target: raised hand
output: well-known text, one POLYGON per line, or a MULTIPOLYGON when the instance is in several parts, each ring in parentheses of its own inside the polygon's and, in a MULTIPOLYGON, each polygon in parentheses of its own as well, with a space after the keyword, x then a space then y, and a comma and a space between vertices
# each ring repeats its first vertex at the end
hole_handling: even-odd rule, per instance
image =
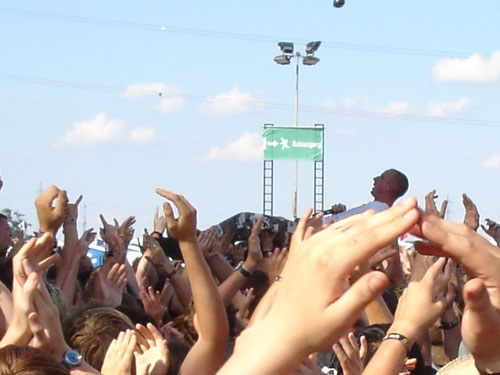
POLYGON ((161 293, 158 291, 155 292, 153 288, 150 285, 147 289, 147 291, 145 287, 141 287, 140 294, 140 298, 144 306, 144 310, 154 318, 157 322, 161 322, 164 314, 167 308, 161 304, 161 293))
POLYGON ((50 295, 42 279, 40 279, 37 285, 33 300, 35 311, 29 314, 29 325, 32 332, 33 336, 30 346, 40 349, 52 355, 56 360, 61 361, 64 352, 70 348, 65 341, 60 322, 58 310, 53 303, 50 295))
POLYGON ((24 245, 13 258, 14 288, 16 283, 23 286, 29 274, 35 272, 40 276, 42 276, 46 269, 59 258, 59 254, 52 254, 53 241, 53 237, 50 233, 46 233, 40 238, 33 238, 24 245))
POLYGON ((483 225, 481 225, 481 227, 485 233, 492 237, 494 239, 498 246, 500 246, 500 225, 494 221, 488 218, 484 221, 486 222, 487 228, 483 225))
POLYGON ((166 219, 163 215, 159 215, 159 208, 155 206, 155 209, 153 221, 153 231, 158 233, 163 234, 164 231, 166 227, 166 219))
POLYGON ((136 349, 137 338, 132 330, 128 330, 120 333, 117 338, 112 341, 106 353, 101 370, 101 375, 132 375, 132 365, 134 358, 134 352, 136 349))
POLYGON ((108 243, 108 247, 104 264, 105 265, 108 263, 124 263, 126 259, 127 248, 126 247, 124 241, 120 235, 118 231, 114 231, 110 237, 110 242, 108 243))
POLYGON ((458 224, 436 218, 432 216, 422 215, 418 227, 412 228, 412 233, 428 241, 415 241, 415 247, 419 253, 429 255, 451 257, 454 261, 463 265, 464 269, 470 278, 480 278, 486 287, 493 305, 500 311, 500 274, 497 269, 500 269, 500 253, 497 246, 492 245, 489 241, 472 230, 464 224, 458 224))
POLYGON ((334 344, 332 348, 336 355, 342 368, 344 375, 361 375, 364 368, 364 362, 367 352, 367 342, 365 336, 361 336, 360 341, 361 346, 359 346, 353 333, 352 332, 341 337, 338 343, 334 344))
POLYGON ((118 232, 123 240, 125 247, 126 249, 133 237, 134 233, 133 225, 136 223, 135 217, 133 216, 128 216, 122 223, 118 228, 118 232))
POLYGON ((84 196, 80 195, 75 202, 76 203, 67 203, 67 205, 64 211, 64 223, 65 225, 76 224, 76 223, 78 216, 78 207, 84 196))
POLYGON ((62 224, 64 219, 64 214, 68 201, 67 195, 65 190, 59 190, 56 186, 52 185, 41 194, 35 201, 35 205, 39 222, 40 231, 44 233, 51 233, 54 237, 62 224), (56 199, 56 204, 54 208, 52 204, 56 199))
POLYGON ((95 270, 87 284, 86 293, 89 297, 92 297, 102 301, 107 305, 115 308, 121 304, 123 291, 127 281, 126 276, 127 272, 124 264, 115 263, 111 266, 106 264, 98 269, 95 270))
POLYGON ((341 203, 336 203, 338 204, 333 204, 331 207, 332 214, 338 214, 346 211, 346 207, 345 205, 341 203))
POLYGON ((427 214, 436 216, 440 218, 444 218, 445 216, 446 211, 448 203, 448 202, 449 201, 445 200, 441 203, 441 207, 439 212, 437 209, 435 203, 435 199, 437 199, 438 195, 436 194, 436 190, 432 190, 432 191, 428 193, 425 197, 425 210, 427 214))
POLYGON ((274 240, 277 234, 277 232, 273 232, 270 230, 263 230, 265 231, 261 231, 259 236, 261 244, 261 249, 264 253, 271 252, 273 248, 273 246, 274 240))
POLYGON ((154 327, 151 323, 148 323, 146 328, 140 324, 136 325, 136 329, 138 336, 138 346, 140 351, 134 353, 136 362, 137 374, 140 375, 166 375, 168 368, 168 353, 167 342, 163 337, 160 331, 154 327))
POLYGON ((498 349, 500 346, 500 315, 499 310, 492 305, 492 302, 484 283, 478 278, 470 280, 465 286, 463 294, 466 306, 463 314, 461 331, 463 341, 474 357, 476 367, 484 373, 496 373, 500 371, 500 358, 498 354, 498 349))
POLYGON ((381 248, 389 244, 416 224, 420 216, 416 207, 417 203, 414 198, 408 198, 402 202, 376 215, 371 211, 335 223, 316 233, 308 225, 311 209, 300 220, 292 239, 288 259, 281 274, 282 278, 275 289, 276 295, 267 313, 239 336, 233 355, 223 367, 218 375, 241 373, 268 375, 276 375, 287 374, 299 365, 307 355, 315 351, 328 348, 343 335, 359 316, 363 309, 388 286, 388 277, 380 272, 370 272, 355 283, 346 291, 345 280, 356 266, 366 261, 381 248), (245 357, 249 352, 260 361, 249 361, 245 357), (279 355, 271 350, 280 344, 279 355), (304 317, 309 317, 308 324, 304 324, 304 317))
POLYGON ((446 263, 446 258, 441 258, 428 268, 423 278, 419 281, 411 281, 401 297, 394 317, 394 321, 388 333, 394 332, 402 334, 408 338, 411 343, 415 342, 420 336, 424 332, 441 316, 451 297, 448 294, 447 285, 450 279, 450 270, 443 272, 443 269, 446 263), (425 314, 421 313, 425 310, 425 314))
POLYGON ((218 253, 222 255, 226 255, 227 252, 234 237, 234 233, 229 229, 224 232, 224 233, 220 239, 217 235, 217 237, 212 243, 213 250, 218 253))
POLYGON ((464 193, 462 195, 463 203, 466 213, 465 211, 464 224, 466 225, 473 230, 476 231, 479 226, 479 220, 480 218, 478 210, 476 206, 470 198, 464 193))
POLYGON ((212 249, 213 251, 213 243, 218 240, 218 230, 216 226, 213 226, 208 229, 199 233, 198 238, 198 242, 205 257, 206 258, 210 253, 212 249))
POLYGON ((248 239, 248 252, 247 259, 244 261, 243 266, 247 271, 252 272, 259 266, 263 259, 263 255, 261 249, 260 239, 259 237, 261 230, 262 223, 265 217, 262 214, 257 220, 253 226, 250 235, 248 239))
POLYGON ((100 235, 103 241, 109 245, 113 243, 114 243, 115 240, 113 234, 118 231, 119 227, 119 225, 115 218, 114 221, 114 225, 109 224, 106 220, 102 214, 99 215, 99 216, 103 226, 100 229, 100 235))
POLYGON ((77 243, 77 251, 75 255, 76 256, 80 258, 86 255, 88 249, 91 243, 95 240, 97 233, 93 231, 93 227, 84 232, 80 238, 77 243))
POLYGON ((177 219, 174 216, 170 203, 166 202, 163 205, 167 225, 168 233, 180 242, 196 242, 196 210, 183 196, 164 189, 157 188, 156 193, 165 198, 173 202, 177 208, 179 215, 177 219))
POLYGON ((465 284, 463 292, 465 307, 461 330, 464 342, 475 358, 476 367, 483 372, 492 373, 500 371, 500 359, 498 355, 498 348, 500 344, 500 275, 500 253, 497 247, 465 225, 453 223, 428 216, 423 214, 418 226, 411 232, 431 242, 415 242, 416 250, 424 253, 445 256, 449 256, 464 266, 465 270, 472 279, 465 284))
POLYGON ((242 292, 240 296, 233 302, 238 311, 236 315, 239 319, 244 319, 249 306, 254 299, 255 297, 253 293, 254 293, 254 289, 253 288, 249 288, 242 292))
POLYGON ((285 265, 288 255, 288 248, 276 248, 268 257, 268 278, 271 285, 277 278, 281 273, 285 265))
POLYGON ((35 311, 35 309, 33 301, 39 277, 37 273, 33 271, 27 278, 22 286, 18 286, 17 291, 13 289, 13 307, 12 320, 0 342, 0 347, 2 347, 10 344, 17 345, 27 345, 32 335, 31 330, 30 332, 28 319, 29 315, 35 311))

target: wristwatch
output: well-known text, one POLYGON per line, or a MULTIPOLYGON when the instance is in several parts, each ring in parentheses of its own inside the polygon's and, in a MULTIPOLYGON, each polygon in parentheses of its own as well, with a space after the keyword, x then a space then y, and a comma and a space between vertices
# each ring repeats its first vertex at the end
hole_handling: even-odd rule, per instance
POLYGON ((68 350, 64 352, 63 358, 61 363, 67 368, 70 369, 74 367, 76 367, 80 365, 82 361, 82 357, 80 353, 78 351, 71 349, 68 350))

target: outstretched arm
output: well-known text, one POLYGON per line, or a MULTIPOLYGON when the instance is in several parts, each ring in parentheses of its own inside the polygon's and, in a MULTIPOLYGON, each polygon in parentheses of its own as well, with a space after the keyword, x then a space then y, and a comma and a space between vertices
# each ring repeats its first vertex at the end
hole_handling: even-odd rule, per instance
POLYGON ((219 292, 223 299, 224 305, 227 306, 232 300, 238 291, 244 284, 249 276, 256 270, 263 257, 260 242, 259 235, 264 216, 260 216, 253 227, 249 238, 248 253, 247 259, 243 263, 239 270, 234 271, 219 287, 219 292))
POLYGON ((399 374, 411 347, 422 334, 426 332, 429 328, 443 312, 450 298, 448 291, 445 287, 450 277, 450 273, 442 271, 446 263, 446 258, 441 258, 428 269, 422 280, 411 282, 400 299, 393 322, 379 348, 363 373, 363 375, 380 374, 395 375, 399 374))
POLYGON ((180 216, 176 219, 174 217, 172 208, 168 202, 164 203, 164 210, 167 222, 167 228, 170 235, 177 239, 185 262, 191 287, 195 309, 199 325, 199 338, 188 354, 181 367, 180 373, 185 375, 198 374, 214 374, 221 365, 229 331, 227 318, 221 298, 218 293, 216 284, 205 261, 197 240, 196 231, 196 209, 182 196, 163 189, 156 189, 158 194, 174 203, 180 216))
POLYGON ((233 355, 219 372, 219 375, 241 374, 250 375, 284 375, 296 368, 312 352, 331 347, 353 324, 366 305, 384 290, 389 282, 387 276, 379 272, 371 272, 364 276, 345 292, 345 280, 356 266, 366 261, 379 249, 395 240, 398 236, 407 231, 417 222, 419 216, 414 198, 408 198, 402 203, 375 215, 371 212, 346 219, 315 233, 313 227, 307 224, 311 209, 302 217, 292 238, 289 255, 280 279, 270 291, 276 294, 267 312, 262 310, 262 316, 241 334, 237 340, 233 355), (310 317, 305 325, 304 317, 310 317))
POLYGON ((466 305, 462 321, 462 337, 464 342, 473 355, 478 369, 484 372, 493 373, 500 371, 500 358, 497 351, 500 346, 500 273, 500 253, 498 248, 464 224, 458 224, 423 214, 418 226, 412 232, 430 242, 415 242, 417 250, 422 253, 434 255, 447 256, 462 264, 471 279, 465 285, 463 294, 466 305))

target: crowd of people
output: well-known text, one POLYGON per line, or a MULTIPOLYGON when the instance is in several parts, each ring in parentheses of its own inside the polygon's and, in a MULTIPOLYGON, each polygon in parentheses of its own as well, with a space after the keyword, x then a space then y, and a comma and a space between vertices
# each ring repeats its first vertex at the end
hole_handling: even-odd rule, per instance
POLYGON ((446 201, 437 210, 435 190, 428 193, 421 208, 412 196, 395 203, 408 192, 408 178, 401 172, 391 168, 373 179, 373 201, 348 211, 343 204, 334 204, 330 210, 314 214, 310 208, 298 221, 243 212, 203 231, 197 228, 197 211, 184 196, 158 187, 155 192, 165 199, 162 214, 157 207, 141 242, 142 255, 130 264, 126 253, 135 232, 133 215, 121 223, 101 216, 100 236, 107 246, 103 264, 95 268, 86 252, 98 234, 91 229, 78 234, 78 209, 82 196, 70 203, 67 192, 52 185, 34 201, 39 225, 32 238, 12 235, 7 216, 0 214, 0 375, 91 374, 116 375, 369 375, 428 374, 500 374, 500 226, 489 218, 481 228, 496 244, 476 232, 481 224, 477 207, 464 193, 465 222, 456 224, 445 219, 446 201), (443 350, 439 359, 435 343, 443 350))

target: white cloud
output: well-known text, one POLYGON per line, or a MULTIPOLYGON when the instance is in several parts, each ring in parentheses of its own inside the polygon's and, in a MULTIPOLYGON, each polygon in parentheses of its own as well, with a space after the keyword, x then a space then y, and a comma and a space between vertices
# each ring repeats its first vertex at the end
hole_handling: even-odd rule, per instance
POLYGON ((448 102, 430 101, 425 108, 412 106, 408 101, 400 100, 389 101, 386 105, 375 105, 371 99, 361 95, 344 99, 339 102, 330 101, 323 103, 322 108, 333 113, 340 114, 344 114, 346 118, 350 119, 367 117, 369 118, 374 114, 385 116, 399 116, 412 115, 438 117, 446 117, 463 112, 473 105, 473 101, 468 98, 462 98, 453 102, 448 102))
POLYGON ((494 154, 483 162, 482 166, 485 168, 498 169, 500 169, 500 154, 494 154))
POLYGON ((322 103, 321 107, 327 110, 333 110, 331 111, 340 110, 365 110, 368 108, 374 107, 373 106, 369 98, 363 95, 357 95, 352 97, 342 99, 339 103, 333 101, 329 101, 322 103))
POLYGON ((379 106, 374 110, 378 113, 391 116, 400 116, 416 112, 407 101, 391 101, 385 106, 379 106))
POLYGON ((141 83, 139 84, 130 85, 125 88, 125 90, 119 95, 123 98, 135 98, 149 96, 158 96, 169 91, 169 87, 163 83, 141 83))
POLYGON ((123 124, 120 120, 112 119, 108 119, 104 113, 99 113, 94 119, 83 121, 73 123, 72 129, 67 132, 62 138, 56 141, 54 147, 58 148, 68 146, 72 146, 80 148, 95 144, 118 141, 120 138, 121 129, 123 128, 123 124))
POLYGON ((343 99, 341 102, 342 107, 346 109, 351 109, 362 108, 366 107, 371 106, 371 103, 370 99, 363 95, 357 95, 352 97, 343 99))
POLYGON ((500 51, 496 51, 491 54, 490 58, 484 58, 479 54, 474 54, 464 59, 456 58, 446 58, 439 61, 435 64, 432 70, 432 76, 435 81, 454 82, 483 83, 495 83, 500 82, 500 51))
POLYGON ((161 97, 160 103, 156 107, 157 112, 168 113, 180 111, 185 107, 186 101, 180 88, 172 86, 169 86, 163 83, 142 83, 138 84, 130 85, 119 95, 123 98, 132 99, 142 97, 161 97))
POLYGON ((151 128, 149 128, 139 127, 132 130, 128 136, 128 140, 133 143, 149 143, 153 141, 154 139, 155 134, 155 130, 151 128))
POLYGON ((209 97, 200 105, 200 112, 206 115, 217 116, 237 115, 248 111, 254 109, 262 108, 265 104, 256 102, 256 97, 251 93, 242 92, 237 87, 228 92, 209 97))
POLYGON ((462 112, 468 108, 473 104, 472 100, 467 98, 462 98, 457 101, 453 102, 443 102, 431 101, 428 105, 427 110, 428 116, 439 117, 446 117, 450 115, 462 112))
POLYGON ((242 136, 226 146, 222 148, 214 146, 210 150, 208 154, 204 159, 209 160, 226 160, 224 159, 243 161, 257 161, 262 160, 263 152, 263 137, 258 133, 245 132, 242 136))
POLYGON ((163 113, 167 113, 176 112, 181 110, 185 107, 186 101, 183 97, 174 95, 167 97, 163 97, 160 102, 156 107, 157 111, 163 113))

